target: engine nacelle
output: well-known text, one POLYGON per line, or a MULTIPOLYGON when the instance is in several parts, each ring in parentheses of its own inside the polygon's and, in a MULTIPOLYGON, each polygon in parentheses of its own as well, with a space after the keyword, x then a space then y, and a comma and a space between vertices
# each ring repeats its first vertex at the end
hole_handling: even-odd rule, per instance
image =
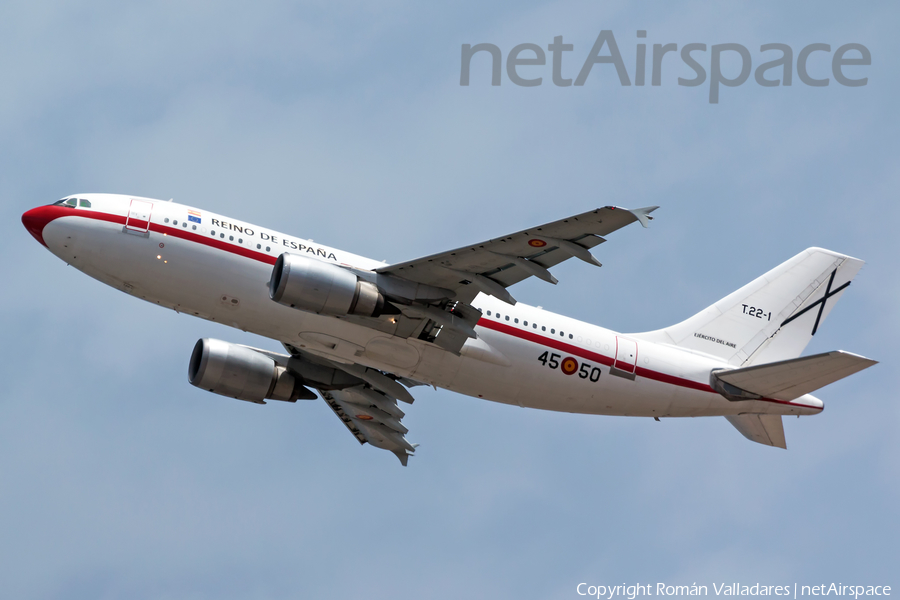
POLYGON ((277 260, 274 266, 269 288, 271 299, 281 304, 320 314, 339 316, 351 314, 376 317, 382 314, 385 301, 384 297, 375 285, 369 282, 359 280, 357 276, 351 272, 335 265, 293 254, 283 253, 277 260))
POLYGON ((194 386, 220 395, 265 405, 264 399, 269 399, 294 402, 299 398, 315 398, 314 394, 302 385, 294 375, 270 357, 249 348, 214 339, 204 338, 196 343, 189 364, 189 381, 194 386))

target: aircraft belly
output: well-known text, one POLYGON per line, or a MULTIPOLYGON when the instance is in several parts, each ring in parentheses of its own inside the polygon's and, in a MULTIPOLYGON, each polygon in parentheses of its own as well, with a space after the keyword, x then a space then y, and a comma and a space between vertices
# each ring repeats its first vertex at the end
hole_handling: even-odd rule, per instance
POLYGON ((507 367, 469 356, 458 356, 436 349, 443 357, 436 356, 423 361, 415 375, 417 379, 460 393, 471 396, 506 404, 517 404, 518 392, 522 382, 516 378, 518 371, 515 367, 516 358, 508 355, 496 345, 500 342, 494 337, 493 332, 477 328, 479 338, 500 352, 514 364, 507 367))
POLYGON ((425 342, 417 342, 421 358, 419 363, 409 376, 416 380, 436 386, 450 389, 457 376, 464 359, 425 342))
POLYGON ((267 296, 268 266, 243 258, 226 255, 222 252, 181 239, 152 232, 143 236, 123 232, 123 228, 119 225, 90 223, 93 227, 92 242, 95 250, 91 264, 82 268, 86 273, 132 295, 175 310, 217 321, 245 330, 253 330, 258 324, 263 299, 271 303, 267 296))

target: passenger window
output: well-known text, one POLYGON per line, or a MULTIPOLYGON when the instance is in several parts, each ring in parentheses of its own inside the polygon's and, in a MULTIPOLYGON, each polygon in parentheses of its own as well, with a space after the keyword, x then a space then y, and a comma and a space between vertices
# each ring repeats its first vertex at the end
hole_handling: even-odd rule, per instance
POLYGON ((169 218, 165 218, 164 221, 164 223, 169 223, 169 218))
POLYGON ((195 225, 193 225, 192 228, 193 230, 197 230, 197 226, 195 225))
POLYGON ((519 323, 519 319, 517 318, 513 320, 515 321, 514 322, 517 324, 519 323))
POLYGON ((561 338, 562 337, 564 337, 565 336, 564 332, 560 331, 561 338))
POLYGON ((533 329, 537 329, 537 324, 534 324, 532 325, 533 329))
POLYGON ((239 238, 238 241, 239 244, 242 244, 243 242, 242 238, 239 238))
POLYGON ((544 326, 542 326, 541 329, 542 331, 546 331, 546 327, 544 326))
POLYGON ((220 233, 220 238, 223 239, 224 239, 225 235, 224 237, 224 233, 220 233))
POLYGON ((173 225, 177 226, 178 225, 178 221, 177 220, 173 220, 173 225))
POLYGON ((234 237, 233 236, 229 236, 229 241, 234 241, 234 237))
POLYGON ((527 327, 528 326, 528 322, 526 320, 525 322, 524 320, 523 325, 527 327))
POLYGON ((573 335, 571 334, 568 335, 569 339, 573 339, 573 335))
POLYGON ((88 200, 84 199, 80 199, 79 202, 79 206, 83 208, 91 208, 91 202, 88 200))
POLYGON ((187 222, 182 222, 182 226, 183 228, 187 228, 187 222))
POLYGON ((211 230, 211 235, 214 236, 215 236, 215 231, 213 230, 211 230))
POLYGON ((266 252, 270 252, 270 247, 267 246, 266 248, 266 252))
POLYGON ((486 314, 488 315, 486 316, 491 316, 491 312, 489 309, 486 314))
POLYGON ((555 334, 555 329, 551 329, 551 334, 555 334))
POLYGON ((257 244, 257 249, 261 249, 261 244, 257 244))
POLYGON ((511 318, 507 315, 505 318, 506 321, 509 321, 510 319, 511 318))

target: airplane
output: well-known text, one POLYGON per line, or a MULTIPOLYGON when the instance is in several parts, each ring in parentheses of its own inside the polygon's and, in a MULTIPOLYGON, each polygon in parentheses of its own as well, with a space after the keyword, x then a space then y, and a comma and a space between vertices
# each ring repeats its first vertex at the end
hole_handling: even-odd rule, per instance
POLYGON ((819 414, 825 405, 810 392, 874 365, 876 361, 845 351, 800 356, 864 262, 830 250, 810 247, 695 315, 670 327, 642 333, 619 333, 518 302, 507 288, 530 277, 557 284, 549 269, 571 257, 601 267, 592 251, 614 232, 635 222, 647 227, 657 206, 634 209, 608 206, 485 241, 391 265, 180 203, 127 195, 75 194, 25 212, 21 220, 33 237, 60 259, 99 281, 147 302, 280 341, 286 354, 205 337, 195 344, 187 367, 190 384, 213 393, 254 403, 323 399, 357 440, 394 453, 405 467, 418 445, 409 442, 399 402, 413 404, 412 387, 428 385, 491 401, 524 407, 574 413, 661 418, 723 416, 746 438, 764 445, 786 448, 782 416, 819 414))

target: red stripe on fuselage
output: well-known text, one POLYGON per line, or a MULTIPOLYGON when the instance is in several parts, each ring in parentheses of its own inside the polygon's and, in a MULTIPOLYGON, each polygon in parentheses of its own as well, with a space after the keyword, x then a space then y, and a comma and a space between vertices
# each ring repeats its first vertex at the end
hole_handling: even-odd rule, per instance
POLYGON ((504 323, 492 320, 489 318, 482 317, 476 325, 522 339, 563 351, 564 352, 574 354, 586 359, 608 366, 612 366, 613 362, 611 358, 567 343, 563 341, 538 334, 527 330, 523 330, 504 323))
MULTIPOLYGON (((521 329, 483 317, 478 321, 477 325, 514 337, 563 351, 608 366, 613 366, 614 359, 559 340, 521 329)), ((161 233, 221 250, 264 263, 272 265, 276 262, 277 257, 221 240, 176 227, 150 222, 150 231, 161 233)), ((40 235, 45 225, 56 218, 75 216, 125 225, 126 219, 125 215, 115 215, 97 211, 60 206, 45 206, 29 211, 26 215, 34 213, 35 218, 43 222, 37 235, 26 222, 26 227, 38 241, 47 246, 40 235)), ((704 392, 716 393, 709 385, 635 366, 635 375, 668 384, 704 392)), ((821 410, 823 408, 793 402, 762 397, 761 401, 821 410)))
MULTIPOLYGON (((183 239, 272 265, 276 262, 276 257, 263 252, 239 246, 224 240, 186 230, 180 227, 160 224, 151 221, 149 225, 149 231, 183 239)), ((126 225, 126 216, 111 214, 89 209, 78 209, 62 206, 47 206, 29 211, 27 215, 39 210, 40 225, 39 234, 49 222, 61 217, 81 217, 123 225, 126 225)), ((46 246, 42 239, 26 223, 26 226, 35 238, 46 246)))
MULTIPOLYGON (((559 350, 611 367, 614 363, 614 359, 574 345, 530 331, 517 328, 513 326, 483 317, 478 321, 477 325, 514 337, 559 350)), ((711 386, 638 366, 635 366, 635 372, 637 376, 667 384, 705 392, 716 393, 711 386)), ((767 398, 761 398, 758 400, 774 403, 821 410, 821 407, 812 406, 800 403, 767 398)))
POLYGON ((210 237, 182 229, 176 226, 169 226, 156 224, 151 222, 150 231, 176 237, 204 245, 271 265, 275 264, 277 257, 268 254, 264 252, 244 247, 218 238, 210 237))
MULTIPOLYGON (((488 318, 481 318, 477 325, 512 336, 556 349, 611 367, 615 364, 613 358, 552 338, 526 330, 520 329, 497 321, 493 321, 488 318)), ((714 392, 710 386, 643 368, 637 367, 636 374, 644 378, 656 380, 661 382, 706 392, 714 392)))

